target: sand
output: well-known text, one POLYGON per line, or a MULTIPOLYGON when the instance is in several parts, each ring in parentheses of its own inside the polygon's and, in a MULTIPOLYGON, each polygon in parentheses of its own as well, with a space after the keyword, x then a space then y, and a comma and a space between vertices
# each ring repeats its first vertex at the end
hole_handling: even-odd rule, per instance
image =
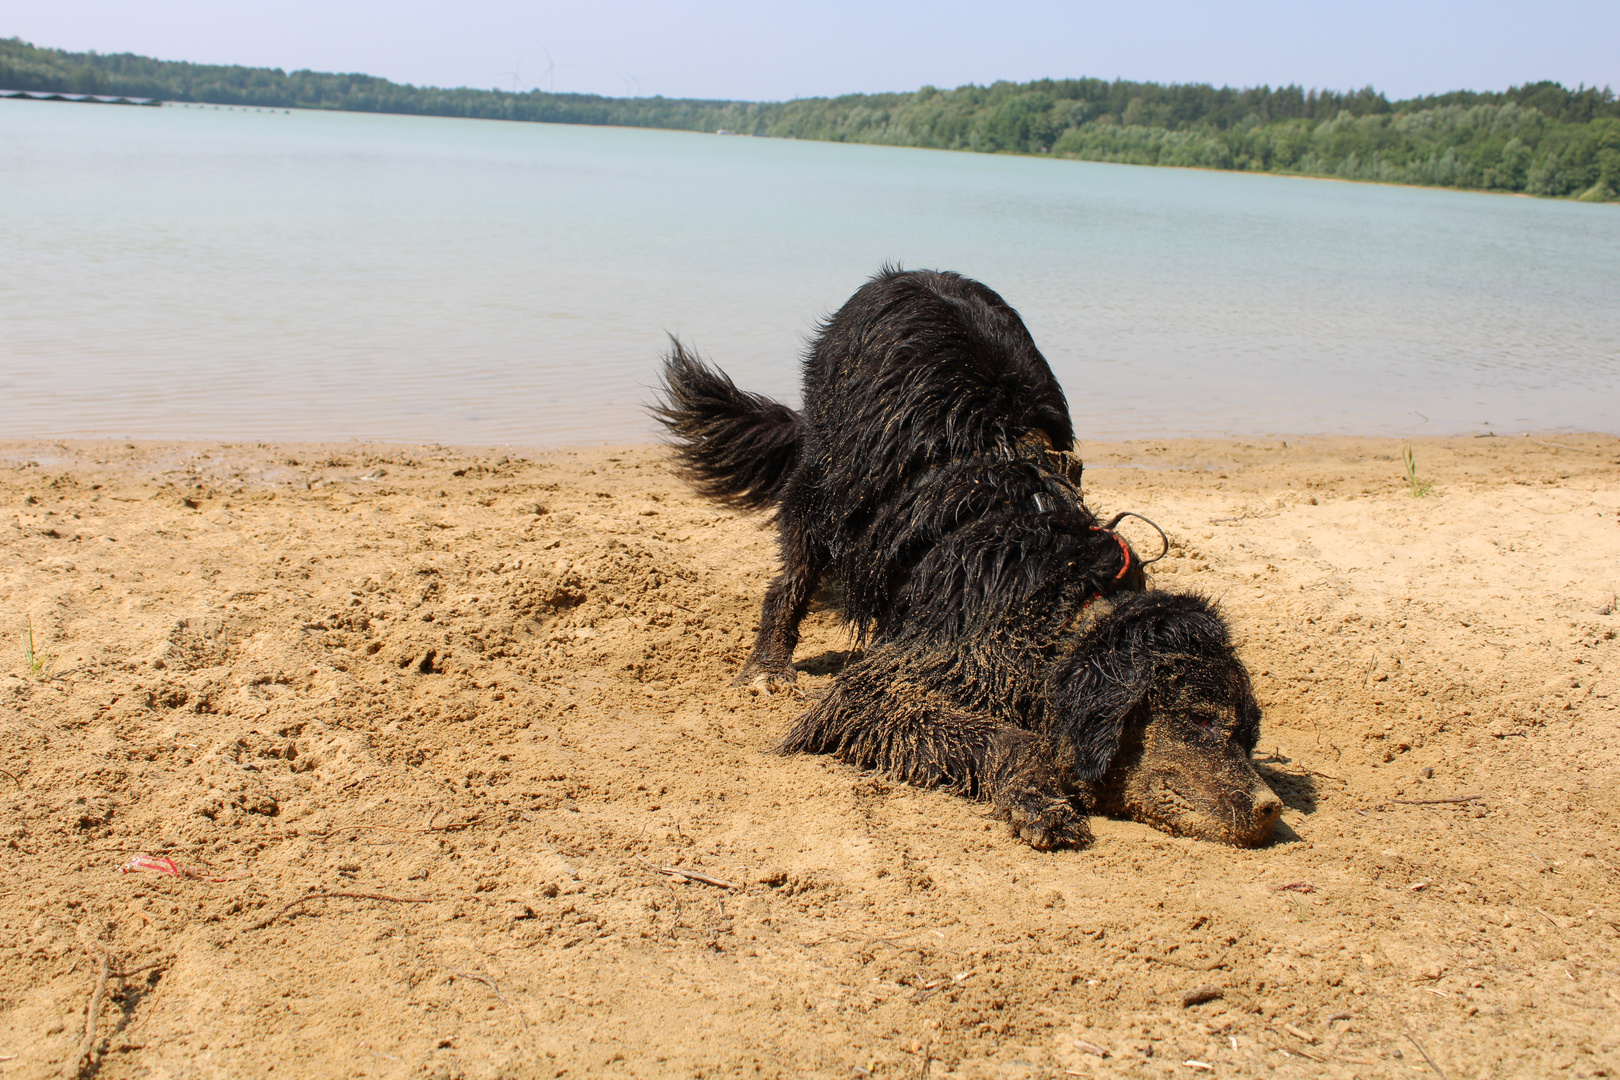
MULTIPOLYGON (((75 1076, 121 1077, 996 1076, 1582 1077, 1620 1075, 1620 642, 1620 439, 1570 435, 1415 441, 1425 497, 1408 494, 1398 443, 1370 440, 1084 444, 1088 502, 1154 517, 1174 541, 1155 582, 1220 598, 1266 708, 1260 765, 1288 806, 1272 845, 1240 851, 1099 818, 1092 849, 1041 854, 1010 840, 980 805, 820 759, 767 753, 805 702, 727 686, 751 638, 774 549, 758 521, 701 503, 672 478, 656 446, 533 454, 376 446, 0 444, 0 733, 0 1076, 75 1076), (32 622, 35 666, 18 634, 32 622)), ((849 648, 834 612, 818 611, 799 652, 804 692, 825 688, 849 648)), ((1135 522, 1124 527, 1145 552, 1152 534, 1135 522)))

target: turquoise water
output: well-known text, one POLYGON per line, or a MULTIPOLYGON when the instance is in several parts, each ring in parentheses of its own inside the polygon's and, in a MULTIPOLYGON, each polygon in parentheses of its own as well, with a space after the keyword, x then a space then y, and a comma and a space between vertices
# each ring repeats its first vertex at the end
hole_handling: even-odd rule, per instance
POLYGON ((236 439, 372 439, 531 446, 647 439, 654 431, 643 413, 666 332, 678 332, 747 386, 796 402, 797 355, 813 325, 885 261, 958 270, 991 284, 1021 311, 1068 393, 1078 428, 1091 438, 1338 433, 1409 435, 1484 430, 1620 430, 1620 209, 1606 206, 1296 179, 684 133, 335 113, 115 107, 0 100, 0 435, 236 439))

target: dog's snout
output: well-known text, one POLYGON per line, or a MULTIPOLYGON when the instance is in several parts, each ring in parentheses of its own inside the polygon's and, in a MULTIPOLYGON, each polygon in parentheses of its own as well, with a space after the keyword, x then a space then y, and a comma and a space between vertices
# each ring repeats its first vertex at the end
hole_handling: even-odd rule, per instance
POLYGON ((1283 804, 1279 797, 1268 788, 1262 788, 1262 792, 1258 794, 1254 801, 1254 817, 1257 830, 1267 833, 1281 816, 1283 804))

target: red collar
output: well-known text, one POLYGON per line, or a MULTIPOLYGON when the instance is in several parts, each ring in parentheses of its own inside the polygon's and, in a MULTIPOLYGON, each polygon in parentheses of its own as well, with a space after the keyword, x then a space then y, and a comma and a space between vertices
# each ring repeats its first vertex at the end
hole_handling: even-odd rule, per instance
MULTIPOLYGON (((1108 529, 1095 526, 1090 531, 1108 533, 1118 545, 1122 553, 1122 566, 1111 580, 1118 582, 1125 578, 1131 567, 1133 557, 1131 550, 1122 537, 1108 529)), ((1091 603, 1113 591, 1108 589, 1097 589, 1081 603, 1052 635, 1054 640, 1068 630, 1091 603)))

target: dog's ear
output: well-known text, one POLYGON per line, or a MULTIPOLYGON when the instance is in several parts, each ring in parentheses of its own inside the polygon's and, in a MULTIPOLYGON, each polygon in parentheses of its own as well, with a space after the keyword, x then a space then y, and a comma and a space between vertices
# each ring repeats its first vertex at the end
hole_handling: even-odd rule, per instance
POLYGON ((1190 663, 1200 670, 1229 672, 1243 681, 1237 696, 1247 703, 1239 738, 1258 738, 1258 707, 1254 705, 1244 670, 1232 652, 1225 624, 1212 603, 1199 595, 1153 592, 1124 592, 1099 601, 1096 619, 1071 655, 1056 661, 1047 680, 1045 734, 1074 749, 1076 780, 1098 780, 1113 763, 1132 713, 1147 706, 1150 689, 1170 675, 1170 685, 1176 682, 1174 670, 1190 663))
POLYGON ((1072 747, 1075 755, 1074 780, 1095 781, 1107 773, 1120 747, 1128 719, 1144 702, 1151 682, 1154 664, 1150 652, 1115 648, 1117 642, 1098 641, 1059 662, 1048 683, 1046 735, 1072 747))

